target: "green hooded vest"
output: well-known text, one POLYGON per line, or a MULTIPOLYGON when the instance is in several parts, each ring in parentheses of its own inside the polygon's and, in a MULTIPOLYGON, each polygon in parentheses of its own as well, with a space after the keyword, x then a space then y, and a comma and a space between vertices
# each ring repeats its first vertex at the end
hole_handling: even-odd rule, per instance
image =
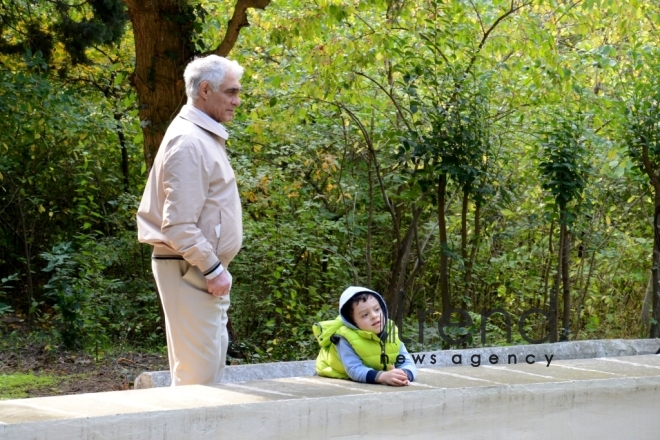
POLYGON ((314 334, 321 347, 319 354, 316 360, 316 371, 319 376, 335 378, 348 379, 348 375, 339 356, 336 346, 331 340, 332 336, 336 335, 344 337, 362 360, 365 366, 377 370, 383 370, 383 364, 381 360, 381 353, 388 356, 386 369, 389 370, 394 364, 400 352, 401 344, 396 326, 392 321, 388 319, 386 341, 381 341, 378 335, 372 332, 360 330, 354 330, 344 325, 340 315, 335 320, 325 321, 314 324, 313 329, 314 334))

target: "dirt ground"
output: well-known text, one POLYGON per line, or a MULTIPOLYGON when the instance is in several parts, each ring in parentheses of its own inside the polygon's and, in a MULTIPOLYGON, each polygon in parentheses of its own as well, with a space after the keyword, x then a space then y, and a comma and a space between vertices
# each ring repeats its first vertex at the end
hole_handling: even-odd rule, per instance
POLYGON ((0 381, 2 376, 18 373, 31 373, 36 376, 45 375, 51 375, 55 378, 53 386, 35 386, 32 390, 28 387, 26 391, 27 397, 34 397, 85 393, 132 389, 135 377, 145 371, 156 371, 168 369, 168 363, 166 354, 148 354, 131 352, 116 354, 111 356, 105 355, 96 360, 93 356, 80 352, 71 352, 54 349, 50 345, 40 344, 33 344, 23 347, 0 350, 0 381))

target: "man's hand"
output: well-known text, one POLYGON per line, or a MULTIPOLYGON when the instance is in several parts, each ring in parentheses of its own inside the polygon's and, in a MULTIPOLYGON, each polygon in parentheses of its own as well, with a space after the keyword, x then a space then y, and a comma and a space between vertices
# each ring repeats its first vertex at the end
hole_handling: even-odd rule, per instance
POLYGON ((217 297, 222 297, 228 295, 231 285, 231 277, 226 269, 214 278, 206 280, 207 284, 207 289, 209 293, 217 297))
POLYGON ((380 373, 376 380, 379 383, 383 383, 392 386, 405 386, 409 385, 409 381, 406 372, 401 369, 396 369, 392 365, 390 371, 380 373))

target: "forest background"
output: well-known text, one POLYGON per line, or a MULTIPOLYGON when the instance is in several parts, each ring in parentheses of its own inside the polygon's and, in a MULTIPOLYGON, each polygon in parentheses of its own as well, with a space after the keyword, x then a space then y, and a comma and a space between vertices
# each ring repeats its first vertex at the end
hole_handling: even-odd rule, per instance
MULTIPOLYGON (((19 344, 45 340, 49 349, 83 349, 98 358, 116 349, 164 350, 163 324, 151 272, 150 248, 136 242, 135 213, 162 131, 184 101, 181 73, 191 56, 208 53, 227 54, 245 67, 243 102, 230 128, 229 155, 238 179, 244 212, 244 245, 232 265, 231 356, 240 363, 314 358, 317 348, 310 329, 313 322, 334 317, 339 294, 349 285, 365 285, 385 294, 393 317, 400 316, 412 351, 446 348, 437 331, 441 312, 460 307, 472 316, 472 327, 446 327, 452 337, 468 336, 460 346, 480 346, 481 311, 502 308, 512 316, 512 343, 525 343, 516 330, 521 313, 535 307, 551 313, 555 328, 538 312, 523 324, 530 336, 562 340, 658 336, 657 244, 654 251, 654 206, 660 205, 660 91, 659 72, 660 8, 655 1, 406 0, 251 0, 63 1, 2 0, 0 27, 0 327, 3 340, 19 344)), ((488 320, 486 345, 507 344, 505 318, 497 313, 488 320)))

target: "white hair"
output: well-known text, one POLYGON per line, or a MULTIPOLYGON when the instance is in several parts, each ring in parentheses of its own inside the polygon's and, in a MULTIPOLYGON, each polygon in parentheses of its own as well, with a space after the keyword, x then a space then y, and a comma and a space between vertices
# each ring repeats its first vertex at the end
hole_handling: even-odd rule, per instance
POLYGON ((234 74, 238 80, 243 75, 244 69, 236 61, 227 59, 216 55, 210 55, 205 57, 196 58, 187 65, 184 72, 184 77, 187 96, 189 100, 195 100, 199 98, 199 86, 203 81, 207 81, 214 92, 218 90, 224 79, 228 71, 234 74))

